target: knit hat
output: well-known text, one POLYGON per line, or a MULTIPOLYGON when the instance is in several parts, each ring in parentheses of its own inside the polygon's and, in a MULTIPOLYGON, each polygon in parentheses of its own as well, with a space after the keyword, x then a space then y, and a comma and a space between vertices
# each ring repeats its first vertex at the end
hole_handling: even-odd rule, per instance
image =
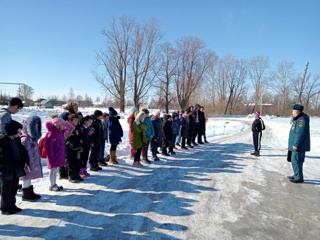
POLYGON ((19 122, 12 120, 8 121, 10 122, 5 123, 4 129, 8 136, 12 136, 18 134, 16 133, 20 133, 23 127, 19 122))
POLYGON ((156 116, 160 114, 160 111, 159 110, 155 110, 153 113, 154 116, 156 116))
POLYGON ((137 110, 138 112, 138 108, 134 106, 130 108, 130 114, 134 114, 137 110))
POLYGON ((302 112, 304 109, 305 108, 301 105, 299 104, 295 104, 292 106, 292 110, 298 110, 302 112))
POLYGON ((253 114, 255 114, 259 117, 260 117, 260 113, 261 112, 257 111, 253 114))
POLYGON ((147 109, 142 109, 142 110, 145 114, 149 113, 149 110, 147 109))
POLYGON ((56 128, 60 128, 58 127, 62 124, 65 124, 65 122, 62 118, 56 117, 52 119, 53 126, 54 125, 56 128))
POLYGON ((117 112, 111 105, 108 109, 109 111, 109 115, 110 117, 114 117, 114 116, 119 114, 117 112))
POLYGON ((173 118, 178 117, 178 115, 175 111, 173 114, 172 112, 172 118, 175 119, 173 118))
POLYGON ((94 113, 94 117, 96 118, 103 115, 102 111, 98 110, 95 110, 94 113))

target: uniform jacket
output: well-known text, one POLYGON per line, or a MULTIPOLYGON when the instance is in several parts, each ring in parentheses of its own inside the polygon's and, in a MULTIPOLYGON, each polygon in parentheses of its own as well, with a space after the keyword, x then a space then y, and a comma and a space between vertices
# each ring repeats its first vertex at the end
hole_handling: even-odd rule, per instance
POLYGON ((21 143, 21 138, 12 138, 7 135, 3 133, 0 136, 0 178, 2 182, 7 181, 14 180, 12 179, 18 178, 25 175, 24 167, 26 163, 29 164, 29 158, 27 152, 24 147, 21 143))
POLYGON ((157 116, 151 116, 151 119, 154 130, 154 136, 153 140, 157 139, 158 140, 157 143, 158 143, 157 147, 161 147, 162 145, 162 134, 161 119, 156 117, 157 116))
POLYGON ((256 119, 255 119, 252 124, 252 132, 260 132, 265 129, 265 126, 263 120, 260 118, 256 119))
POLYGON ((66 163, 65 159, 67 154, 66 155, 66 150, 63 132, 61 132, 61 131, 52 125, 54 124, 50 121, 45 125, 48 130, 49 133, 46 141, 45 146, 47 153, 47 165, 48 169, 54 168, 66 165, 66 163))
POLYGON ((143 119, 140 123, 139 119, 142 114, 144 115, 144 112, 141 112, 137 114, 136 119, 133 124, 133 147, 134 149, 138 149, 146 145, 147 145, 146 131, 148 127, 143 121, 144 121, 143 119))
POLYGON ((293 119, 293 122, 290 130, 288 144, 288 150, 290 151, 294 151, 292 146, 295 146, 299 149, 296 151, 301 152, 310 151, 310 132, 309 123, 310 121, 308 115, 302 112, 298 116, 293 119))
POLYGON ((145 132, 147 140, 147 141, 151 141, 151 137, 149 136, 154 136, 155 133, 153 125, 150 117, 146 117, 144 120, 144 124, 145 122, 148 127, 146 131, 145 132))
POLYGON ((39 148, 38 141, 41 137, 41 119, 37 116, 32 116, 28 118, 23 120, 22 123, 23 128, 21 132, 21 142, 24 146, 28 153, 29 159, 29 165, 28 167, 24 169, 26 174, 26 175, 20 178, 20 180, 31 180, 43 177, 43 173, 42 168, 40 152, 39 148))

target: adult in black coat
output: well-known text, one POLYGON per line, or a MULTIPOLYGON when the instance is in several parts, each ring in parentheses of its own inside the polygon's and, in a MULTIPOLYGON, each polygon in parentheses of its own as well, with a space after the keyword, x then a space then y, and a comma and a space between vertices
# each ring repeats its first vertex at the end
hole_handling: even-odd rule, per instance
POLYGON ((189 113, 188 115, 186 111, 185 115, 184 113, 181 119, 180 130, 180 135, 182 139, 182 143, 181 148, 183 149, 187 149, 185 145, 186 139, 188 138, 189 134, 189 113))
POLYGON ((154 129, 154 136, 152 139, 151 143, 152 157, 154 161, 159 161, 159 159, 157 156, 157 149, 158 147, 162 147, 162 140, 163 138, 161 121, 160 116, 160 111, 158 110, 157 109, 151 117, 152 124, 154 129))
MULTIPOLYGON (((200 110, 198 113, 199 115, 199 122, 198 139, 198 143, 200 144, 204 144, 204 142, 202 140, 202 136, 206 135, 205 134, 205 125, 206 123, 205 116, 204 112, 200 110)), ((203 108, 202 106, 201 108, 203 108)))
POLYGON ((195 140, 198 135, 200 123, 200 106, 199 104, 195 104, 195 109, 192 111, 192 115, 196 116, 194 118, 194 125, 192 135, 192 141, 193 145, 198 145, 195 142, 195 140))
POLYGON ((168 156, 167 148, 169 147, 170 143, 171 140, 173 135, 172 134, 172 118, 170 115, 166 115, 163 117, 162 130, 163 137, 162 146, 162 154, 166 156, 168 156))
POLYGON ((188 147, 193 148, 192 144, 191 146, 193 134, 194 128, 195 122, 194 124, 195 118, 195 114, 194 116, 195 112, 193 111, 191 112, 189 112, 189 123, 187 143, 188 147))

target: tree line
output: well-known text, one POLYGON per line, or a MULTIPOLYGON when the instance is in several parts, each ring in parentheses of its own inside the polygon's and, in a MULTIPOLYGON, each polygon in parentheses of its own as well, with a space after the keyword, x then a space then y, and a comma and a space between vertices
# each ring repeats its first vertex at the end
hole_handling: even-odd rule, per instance
POLYGON ((195 36, 182 37, 173 43, 163 41, 163 35, 158 21, 153 18, 144 23, 137 22, 133 17, 123 16, 114 20, 101 32, 105 38, 105 48, 96 51, 97 61, 97 67, 93 72, 94 77, 110 97, 115 99, 118 106, 123 113, 127 98, 132 100, 134 105, 138 107, 142 104, 148 104, 167 111, 172 108, 183 109, 197 102, 205 105, 208 112, 218 114, 245 114, 255 111, 260 111, 264 114, 270 114, 282 116, 287 116, 291 111, 290 107, 294 103, 300 102, 310 114, 317 115, 320 105, 320 74, 297 72, 294 67, 294 62, 286 60, 279 62, 275 69, 270 69, 270 60, 268 56, 260 55, 255 56, 250 59, 238 59, 230 53, 220 57, 211 49, 207 48, 204 42, 195 36))

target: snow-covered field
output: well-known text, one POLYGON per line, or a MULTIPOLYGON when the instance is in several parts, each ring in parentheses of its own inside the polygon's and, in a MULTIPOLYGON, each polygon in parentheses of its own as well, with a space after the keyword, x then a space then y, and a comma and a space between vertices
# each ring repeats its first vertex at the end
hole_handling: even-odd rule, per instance
MULTIPOLYGON (((46 162, 43 160, 44 178, 33 181, 35 192, 43 196, 38 202, 21 202, 21 192, 17 196, 17 205, 24 210, 16 215, 0 216, 0 239, 188 239, 318 239, 320 232, 320 163, 320 118, 311 117, 311 151, 307 153, 304 166, 305 184, 298 184, 289 183, 285 176, 292 174, 291 165, 286 162, 287 142, 290 126, 290 117, 283 118, 263 116, 266 126, 262 139, 261 157, 257 158, 250 155, 252 149, 251 124, 254 116, 225 117, 217 116, 209 119, 207 123, 207 138, 210 143, 185 151, 177 150, 176 156, 164 157, 159 155, 162 160, 139 169, 132 167, 132 161, 128 158, 129 152, 127 114, 121 116, 120 121, 124 131, 124 138, 118 147, 117 156, 120 164, 104 167, 102 171, 95 172, 81 183, 73 184, 65 180, 58 180, 58 184, 64 187, 63 192, 50 192, 46 162)), ((53 112, 61 113, 62 109, 44 110, 32 108, 25 108, 12 118, 18 121, 33 114, 41 116, 43 136, 46 132, 45 123, 50 120, 49 115, 53 112)), ((94 113, 94 108, 79 108, 83 115, 94 113)))

